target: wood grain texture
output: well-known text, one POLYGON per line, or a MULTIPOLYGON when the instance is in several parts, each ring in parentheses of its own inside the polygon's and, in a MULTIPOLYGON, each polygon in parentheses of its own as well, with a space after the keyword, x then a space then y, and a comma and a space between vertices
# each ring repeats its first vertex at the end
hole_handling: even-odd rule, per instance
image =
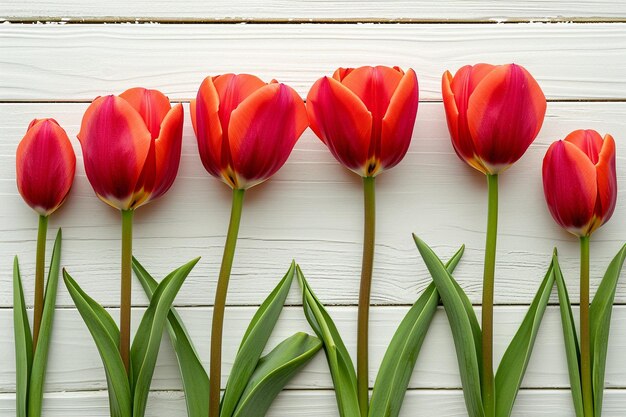
POLYGON ((554 1, 532 0, 522 2, 513 0, 442 1, 438 0, 334 0, 245 0, 241 1, 215 0, 209 2, 202 0, 184 0, 176 2, 161 0, 109 0, 104 8, 102 3, 95 0, 62 0, 58 1, 42 0, 35 1, 5 0, 0 5, 0 18, 8 20, 39 20, 46 21, 56 19, 67 21, 95 20, 100 21, 138 20, 159 21, 245 21, 252 20, 291 21, 295 19, 306 20, 330 20, 351 21, 374 20, 419 20, 440 21, 457 20, 502 21, 563 19, 577 20, 582 19, 623 19, 626 14, 626 5, 621 0, 558 0, 554 1))
MULTIPOLYGON (((106 384, 100 358, 93 342, 78 312, 73 309, 59 309, 56 316, 45 389, 52 392, 67 391, 106 390, 106 384)), ((445 312, 440 307, 430 328, 416 365, 409 388, 453 389, 461 387, 454 346, 445 312)), ((569 383, 558 306, 550 306, 546 312, 523 385, 527 388, 569 388, 569 383)), ((373 386, 379 366, 390 340, 409 307, 373 307, 370 325, 370 386, 373 386)), ((606 388, 626 388, 626 356, 622 354, 626 349, 626 306, 617 306, 613 314, 606 379, 606 388)), ((230 372, 237 347, 256 309, 251 307, 232 307, 227 310, 224 339, 223 378, 223 386, 230 372)), ((207 369, 210 349, 210 328, 212 309, 203 307, 183 307, 179 311, 207 369)), ((527 310, 526 306, 500 306, 495 309, 495 364, 499 362, 527 310)), ((183 390, 175 356, 166 337, 163 341, 152 385, 153 390, 183 390)), ((310 364, 289 383, 287 389, 331 389, 332 384, 324 355, 320 353, 310 364)), ((268 344, 268 351, 290 335, 300 331, 313 332, 305 321, 300 307, 286 307, 268 344)), ((335 321, 352 357, 356 359, 356 307, 330 307, 329 312, 335 321)), ((7 352, 0 357, 0 392, 11 392, 15 390, 15 375, 12 337, 5 337, 0 340, 0 352, 7 352)), ((0 327, 7 330, 12 330, 12 311, 3 308, 0 312, 0 327)), ((143 309, 134 309, 133 326, 138 326, 143 309)), ((116 320, 120 310, 112 308, 111 313, 116 320)))
MULTIPOLYGON (((278 397, 268 412, 267 417, 339 417, 333 391, 283 391, 278 397)), ((457 390, 432 391, 410 390, 406 395, 400 417, 428 416, 447 417, 463 417, 467 416, 461 391, 457 390)), ((107 397, 105 391, 94 392, 55 393, 44 396, 44 414, 49 417, 109 417, 107 397)), ((569 390, 521 390, 511 417, 571 417, 574 413, 569 390)), ((169 392, 154 392, 150 394, 146 415, 152 417, 186 417, 184 398, 181 392, 169 392)), ((603 417, 623 417, 626 409, 626 390, 606 390, 604 400, 603 417)), ((15 414, 14 394, 0 394, 0 415, 9 417, 15 414)))
MULTIPOLYGON (((258 305, 282 276, 293 258, 298 261, 321 299, 328 304, 356 305, 357 299, 362 233, 362 194, 360 178, 338 164, 309 130, 299 142, 285 167, 272 179, 248 192, 228 300, 229 305, 258 305)), ((451 256, 463 242, 468 247, 455 275, 474 303, 480 303, 486 208, 486 184, 482 175, 463 164, 452 151, 441 103, 422 103, 411 147, 403 163, 378 177, 378 228, 372 300, 374 304, 411 304, 431 280, 410 236, 415 231, 443 257, 451 256)), ((496 304, 526 304, 531 301, 549 263, 553 246, 557 245, 572 299, 578 300, 578 241, 555 225, 545 206, 541 180, 541 161, 549 143, 577 128, 592 128, 613 134, 616 139, 618 183, 626 184, 626 103, 550 103, 543 131, 524 157, 502 176, 500 221, 496 278, 496 304)), ((230 208, 230 189, 207 174, 199 159, 191 125, 187 117, 184 133, 183 155, 179 175, 171 190, 163 198, 139 209, 135 217, 135 254, 157 278, 192 258, 203 256, 177 297, 176 305, 211 305, 230 208)), ((73 139, 78 158, 77 177, 67 203, 51 217, 48 247, 50 252, 55 229, 63 226, 64 242, 62 263, 87 292, 107 306, 118 305, 120 214, 97 199, 85 177, 79 144, 73 139)), ((74 139, 86 104, 39 104, 0 104, 0 192, 3 204, 0 217, 0 306, 11 307, 11 256, 19 254, 27 302, 32 304, 36 227, 36 216, 23 202, 15 186, 14 158, 16 146, 32 117, 54 116, 74 139)), ((626 187, 621 186, 613 219, 592 237, 592 295, 608 263, 626 239, 626 187)), ((65 288, 60 286, 57 306, 74 306, 65 288)), ((134 305, 145 305, 146 299, 137 283, 134 289, 134 305)), ((626 285, 622 279, 617 290, 616 302, 626 303, 626 285)), ((293 294, 287 302, 299 305, 300 299, 293 294)))
POLYGON ((423 24, 381 25, 373 24, 223 25, 0 25, 0 74, 0 100, 45 101, 92 100, 95 96, 118 92, 136 85, 160 89, 174 99, 188 99, 194 96, 204 76, 228 72, 252 72, 267 80, 274 78, 291 85, 304 95, 317 78, 333 72, 336 67, 382 64, 414 68, 418 74, 422 100, 440 100, 441 76, 446 69, 456 70, 464 64, 480 62, 504 63, 514 61, 525 66, 535 76, 550 99, 626 99, 626 80, 623 75, 626 67, 626 23, 598 24, 555 24, 530 23, 513 25, 423 24))

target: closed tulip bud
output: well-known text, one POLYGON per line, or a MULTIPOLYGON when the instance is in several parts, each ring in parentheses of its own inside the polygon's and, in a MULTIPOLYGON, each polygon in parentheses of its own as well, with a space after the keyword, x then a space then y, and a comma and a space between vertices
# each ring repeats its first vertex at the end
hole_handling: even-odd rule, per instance
POLYGON ((42 216, 48 216, 53 212, 64 202, 71 188, 75 173, 76 158, 68 137, 64 129, 53 119, 36 119, 31 122, 26 134, 18 146, 16 156, 16 175, 18 191, 29 206, 42 216))
POLYGON ((554 142, 549 148, 543 160, 543 176, 544 192, 548 207, 555 221, 570 233, 579 236, 588 236, 610 219, 616 206, 617 190, 615 147, 613 136, 606 134, 603 139, 595 130, 576 130, 568 135, 565 139, 554 142))
POLYGON ((86 175, 97 195, 106 203, 121 210, 134 209, 164 194, 171 186, 175 178, 179 167, 182 139, 183 109, 181 104, 171 106, 168 98, 159 91, 140 88, 132 88, 117 96, 112 95, 96 98, 85 112, 78 137, 82 146, 86 175))
POLYGON ((197 139, 200 156, 205 168, 209 173, 227 184, 234 189, 247 189, 268 179, 282 167, 288 158, 295 144, 308 125, 304 103, 301 97, 291 88, 284 84, 273 81, 268 84, 253 75, 245 74, 225 74, 219 76, 207 77, 200 86, 196 99, 191 101, 190 106, 192 122, 197 139))
POLYGON ((384 170, 392 168, 402 160, 408 150, 415 122, 418 105, 418 81, 414 71, 410 68, 406 73, 397 67, 374 66, 354 68, 341 68, 335 71, 333 77, 324 77, 316 81, 307 97, 307 109, 311 128, 329 149, 335 158, 347 168, 364 177, 373 177, 384 170))
POLYGON ((497 174, 505 170, 522 156, 540 131, 546 111, 546 99, 541 89, 536 81, 524 67, 515 64, 501 65, 478 64, 473 66, 464 66, 453 76, 447 71, 443 74, 442 85, 443 98, 449 130, 454 148, 459 157, 471 166, 486 174, 497 174))

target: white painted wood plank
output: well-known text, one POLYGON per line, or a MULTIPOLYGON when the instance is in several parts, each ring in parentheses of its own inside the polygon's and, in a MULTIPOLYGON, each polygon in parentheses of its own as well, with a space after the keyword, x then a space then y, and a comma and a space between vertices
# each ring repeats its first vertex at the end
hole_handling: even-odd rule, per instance
POLYGON ((522 2, 513 0, 480 0, 474 1, 452 0, 299 0, 247 0, 241 1, 215 0, 208 2, 201 0, 184 0, 176 2, 161 0, 109 0, 104 8, 97 0, 31 0, 27 1, 5 0, 0 5, 0 17, 9 20, 46 20, 59 19, 64 21, 103 20, 109 21, 122 20, 181 20, 203 21, 222 20, 272 20, 289 21, 294 19, 329 20, 467 20, 514 21, 522 19, 543 20, 552 18, 565 19, 623 19, 626 14, 626 5, 620 0, 558 0, 554 1, 532 0, 522 2))
MULTIPOLYGON (((248 192, 228 300, 229 304, 259 304, 295 258, 320 296, 327 304, 357 304, 362 234, 362 192, 359 178, 341 167, 318 140, 308 131, 297 145, 287 165, 272 180, 248 192)), ((423 103, 420 107, 412 145, 403 163, 380 176, 378 182, 378 231, 372 300, 374 304, 411 304, 431 280, 411 239, 411 231, 417 233, 446 258, 465 242, 467 251, 455 275, 474 303, 480 303, 486 208, 486 185, 482 176, 458 160, 449 141, 441 103, 423 103)), ((626 239, 626 103, 550 103, 544 128, 525 156, 502 176, 496 288, 496 303, 529 304, 547 268, 553 246, 557 245, 572 299, 578 300, 578 244, 576 239, 559 228, 550 216, 545 205, 541 182, 541 161, 549 143, 576 128, 593 128, 614 134, 617 142, 619 195, 613 220, 593 235, 591 271, 593 293, 608 263, 626 239)), ((204 256, 177 297, 176 305, 208 305, 212 303, 230 205, 230 190, 203 171, 191 127, 187 118, 184 134, 183 158, 178 179, 165 197, 137 210, 134 252, 152 273, 160 277, 192 257, 204 256)), ((11 285, 12 257, 19 254, 28 304, 32 303, 36 228, 36 216, 22 201, 15 187, 14 151, 29 121, 34 117, 55 116, 74 139, 86 104, 40 104, 0 104, 0 235, 0 306, 12 306, 11 285)), ((78 157, 76 182, 67 203, 51 218, 48 248, 50 252, 54 229, 64 227, 63 264, 91 296, 106 305, 118 305, 119 247, 119 214, 98 200, 85 178, 79 144, 73 140, 78 157)), ((74 305, 65 288, 59 288, 58 306, 74 305)), ((617 290, 616 302, 626 303, 626 286, 623 279, 617 290)), ((138 285, 134 287, 134 304, 145 304, 145 297, 138 285)), ((301 303, 294 294, 288 303, 301 303)))
POLYGON ((252 72, 266 79, 275 78, 291 85, 304 95, 317 78, 333 72, 336 67, 381 64, 415 68, 419 78, 422 99, 440 100, 441 75, 447 69, 455 70, 464 64, 482 62, 504 63, 514 61, 527 67, 537 78, 549 98, 587 98, 626 99, 626 81, 623 76, 626 65, 626 24, 530 24, 507 25, 462 24, 444 25, 420 24, 385 25, 369 24, 302 25, 232 24, 204 25, 0 25, 0 71, 3 75, 0 85, 0 100, 92 100, 95 96, 121 91, 136 84, 161 89, 172 98, 187 99, 195 96, 199 84, 206 75, 227 72, 252 72))
MULTIPOLYGON (((57 310, 45 390, 52 392, 96 390, 107 389, 100 358, 90 335, 77 311, 73 309, 57 310)), ((461 387, 454 346, 445 312, 440 308, 433 321, 419 357, 409 388, 449 389, 461 387)), ((558 306, 548 306, 523 385, 528 388, 569 388, 569 382, 558 306)), ((378 369, 390 340, 409 307, 373 307, 370 325, 370 385, 373 386, 378 369)), ((622 354, 626 349, 626 306, 616 306, 613 314, 607 363, 606 388, 626 388, 626 356, 622 354)), ((225 384, 242 337, 256 309, 248 306, 227 309, 224 341, 223 380, 225 384)), ((212 309, 200 307, 178 309, 207 369, 210 349, 210 328, 212 309)), ((527 311, 527 307, 496 307, 494 348, 495 364, 499 363, 502 356, 527 311)), ((0 308, 0 324, 5 336, 0 339, 0 352, 8 352, 0 357, 0 392, 15 391, 15 380, 11 310, 0 308)), ((168 339, 164 337, 152 386, 154 390, 182 390, 177 363, 168 339)), ((327 389, 333 387, 324 355, 322 352, 288 385, 288 389, 327 389)), ((304 318, 300 307, 286 307, 268 345, 268 351, 282 340, 299 331, 313 333, 304 318)), ((356 307, 330 307, 329 312, 334 319, 352 357, 356 358, 356 307)), ((136 309, 133 316, 134 327, 138 325, 143 309, 136 309)), ((116 309, 110 312, 116 319, 120 311, 116 309)), ((573 313, 578 316, 577 307, 573 313)))
MULTIPOLYGON (((330 391, 287 391, 279 394, 266 417, 338 417, 334 393, 330 391)), ((449 417, 467 417, 461 390, 430 391, 407 391, 400 417, 426 416, 449 417)), ((106 391, 93 392, 63 393, 47 394, 44 398, 44 414, 50 417, 83 417, 87 411, 89 417, 109 417, 109 412, 106 391)), ((568 390, 521 390, 511 417, 571 417, 574 413, 570 394, 568 390)), ((184 397, 181 392, 152 392, 149 398, 146 417, 186 417, 184 397)), ((623 417, 626 410, 626 390, 607 390, 604 396, 603 417, 623 417)), ((9 417, 15 414, 14 394, 0 394, 0 415, 9 417)))

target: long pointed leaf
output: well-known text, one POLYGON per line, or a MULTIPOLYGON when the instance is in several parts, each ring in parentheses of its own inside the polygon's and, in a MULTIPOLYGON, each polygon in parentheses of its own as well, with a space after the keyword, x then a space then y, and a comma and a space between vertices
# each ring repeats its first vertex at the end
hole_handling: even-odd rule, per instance
POLYGON ((111 417, 132 417, 132 406, 130 384, 118 349, 119 341, 119 331, 113 320, 106 310, 99 305, 84 292, 64 269, 63 274, 65 284, 77 308, 89 330, 101 356, 107 380, 111 417))
POLYGON ((297 333, 282 342, 267 355, 260 359, 254 372, 250 378, 232 417, 264 417, 271 404, 287 383, 305 364, 309 362, 322 347, 321 341, 317 338, 304 333, 297 333))
POLYGON ((496 417, 509 417, 522 382, 534 345, 541 321, 548 303, 554 283, 554 276, 552 262, 518 330, 509 345, 500 363, 495 377, 496 395, 496 417))
POLYGON ((13 270, 13 305, 14 327, 15 343, 16 365, 16 417, 27 417, 29 381, 32 366, 33 354, 33 346, 32 337, 25 304, 22 284, 17 255, 14 259, 13 270))
POLYGON ((321 302, 316 297, 306 280, 298 265, 296 272, 303 294, 303 307, 306 318, 318 337, 322 340, 332 378, 339 411, 341 417, 359 417, 360 415, 357 393, 357 384, 354 366, 349 354, 333 321, 321 302))
POLYGON ((37 417, 41 416, 42 409, 43 391, 52 326, 56 303, 56 299, 60 268, 62 233, 59 228, 54 244, 45 292, 42 320, 36 351, 34 355, 29 388, 29 417, 37 417))
POLYGON ((151 299, 150 304, 143 316, 138 329, 135 335, 131 349, 132 380, 131 391, 133 395, 133 417, 144 417, 149 391, 162 337, 164 327, 173 302, 186 278, 200 258, 197 258, 171 272, 157 287, 151 299))
POLYGON ((286 274, 261 305, 252 319, 244 335, 233 365, 225 390, 220 415, 224 417, 230 417, 235 410, 247 383, 254 371, 282 310, 292 284, 295 270, 295 264, 293 261, 286 274))
MULTIPOLYGON (((209 412, 208 396, 209 388, 209 379, 195 348, 181 318, 172 306, 168 315, 167 330, 176 355, 181 375, 187 410, 188 417, 207 417, 209 412)), ((134 257, 133 260, 133 268, 135 273, 148 297, 151 299, 158 283, 134 257)))
MULTIPOLYGON (((369 412, 369 417, 397 417, 400 412, 407 388, 424 339, 436 311, 439 300, 439 295, 434 284, 432 282, 407 313, 398 327, 388 347, 380 367, 373 390, 369 412)), ((446 265, 447 270, 452 273, 463 254, 464 248, 463 245, 446 265)))
POLYGON ((482 402, 479 361, 479 355, 476 349, 476 343, 470 317, 450 273, 446 270, 445 266, 429 246, 413 234, 417 247, 431 275, 443 302, 453 335, 467 410, 470 417, 484 417, 484 410, 482 402))
POLYGON ((553 269, 558 292, 560 310, 568 368, 572 395, 575 411, 577 417, 584 417, 582 390, 580 368, 580 352, 575 324, 568 293, 562 274, 556 253, 553 256, 553 269))
POLYGON ((601 416, 603 397, 606 362, 612 308, 619 276, 626 257, 626 245, 624 245, 611 262, 606 272, 590 307, 590 335, 592 366, 592 372, 594 407, 595 416, 601 416))

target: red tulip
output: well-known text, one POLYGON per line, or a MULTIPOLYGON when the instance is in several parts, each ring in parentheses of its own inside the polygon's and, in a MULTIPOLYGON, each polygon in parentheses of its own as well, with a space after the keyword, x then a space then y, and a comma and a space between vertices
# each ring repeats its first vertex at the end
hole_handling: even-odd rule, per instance
POLYGON ((442 85, 443 98, 449 130, 454 148, 459 157, 471 166, 486 174, 496 174, 506 169, 521 157, 536 137, 542 125, 546 109, 546 99, 535 79, 521 66, 513 64, 495 66, 487 64, 478 64, 474 66, 465 66, 458 70, 454 77, 447 71, 443 74, 442 85))
POLYGON ((34 119, 30 124, 26 134, 18 146, 16 158, 16 174, 18 190, 29 206, 42 216, 48 216, 58 208, 65 200, 73 183, 76 161, 75 155, 68 137, 64 129, 53 119, 34 119))
POLYGON ((565 139, 554 142, 547 151, 543 163, 543 179, 545 196, 550 212, 557 223, 570 232, 578 236, 589 236, 610 218, 615 208, 617 195, 617 185, 615 159, 615 145, 613 137, 607 134, 604 139, 595 130, 578 130, 569 134, 565 139))
POLYGON ((306 110, 302 99, 293 89, 281 83, 274 81, 268 84, 253 75, 243 74, 227 74, 214 77, 207 77, 200 86, 196 100, 192 100, 190 104, 191 117, 198 144, 201 159, 206 170, 235 189, 247 189, 268 179, 284 165, 298 139, 307 127, 306 110))
POLYGON ((332 77, 322 77, 312 87, 307 98, 307 109, 311 128, 315 133, 327 146, 335 158, 346 167, 364 177, 372 177, 386 169, 390 169, 400 162, 408 150, 414 126, 418 104, 418 84, 415 72, 411 68, 405 73, 399 67, 373 66, 336 70, 332 77))
POLYGON ((103 201, 116 208, 123 210, 134 209, 164 194, 171 186, 176 176, 180 161, 183 119, 183 109, 181 104, 171 107, 169 99, 159 91, 140 88, 132 88, 117 96, 112 95, 96 98, 84 114, 80 132, 78 136, 82 147, 86 173, 89 180, 96 193, 103 201))

